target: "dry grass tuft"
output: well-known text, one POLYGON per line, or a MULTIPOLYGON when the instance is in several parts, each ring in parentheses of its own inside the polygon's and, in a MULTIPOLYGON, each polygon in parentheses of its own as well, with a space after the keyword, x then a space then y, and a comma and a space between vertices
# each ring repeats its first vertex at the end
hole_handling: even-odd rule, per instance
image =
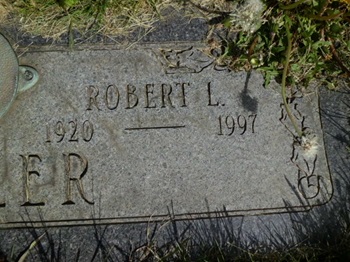
POLYGON ((2 23, 2 24, 6 22, 9 16, 9 15, 12 11, 12 6, 9 2, 8 0, 0 0, 0 23, 2 23))
POLYGON ((75 29, 84 32, 94 23, 94 12, 97 4, 93 0, 83 1, 78 1, 74 6, 67 8, 59 4, 59 1, 53 0, 41 1, 43 0, 30 0, 32 1, 19 0, 14 3, 15 22, 19 23, 22 29, 23 30, 32 34, 47 37, 57 38, 61 35, 69 30, 70 24, 75 29))
POLYGON ((127 34, 138 28, 144 28, 148 30, 152 30, 153 24, 161 18, 162 11, 170 7, 179 9, 186 5, 188 13, 191 17, 204 17, 211 18, 221 12, 226 12, 233 9, 236 4, 235 1, 217 0, 0 0, 0 23, 12 23, 19 27, 25 32, 35 35, 39 35, 43 37, 56 39, 65 33, 76 30, 83 34, 87 32, 95 32, 107 35, 116 35, 127 34))
POLYGON ((218 16, 218 15, 230 12, 236 8, 238 2, 237 1, 215 0, 183 0, 183 2, 187 8, 185 10, 187 11, 187 15, 191 17, 193 17, 211 19, 218 16))
POLYGON ((111 35, 122 34, 130 32, 137 28, 142 28, 151 29, 154 23, 159 20, 161 16, 160 14, 162 10, 172 5, 173 7, 174 1, 168 0, 141 0, 137 1, 123 0, 117 0, 114 4, 108 5, 103 16, 101 31, 107 35, 111 35))
POLYGON ((208 10, 208 11, 223 12, 229 12, 231 9, 232 11, 233 6, 236 5, 235 1, 217 0, 216 1, 210 0, 190 0, 192 1, 188 1, 196 5, 208 10))
POLYGON ((39 35, 43 37, 57 39, 63 34, 69 32, 71 29, 76 30, 83 34, 89 31, 97 32, 109 35, 126 34, 139 27, 148 29, 152 29, 153 23, 160 19, 162 10, 171 6, 175 6, 178 2, 173 0, 15 0, 0 0, 0 22, 5 20, 11 17, 10 22, 18 25, 24 31, 34 35, 39 35))

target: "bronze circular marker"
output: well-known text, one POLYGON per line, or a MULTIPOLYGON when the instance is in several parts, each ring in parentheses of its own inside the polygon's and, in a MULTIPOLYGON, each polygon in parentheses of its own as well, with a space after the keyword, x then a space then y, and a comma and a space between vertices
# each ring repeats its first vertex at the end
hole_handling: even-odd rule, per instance
POLYGON ((8 110, 14 99, 16 95, 18 86, 18 76, 19 78, 18 69, 18 61, 16 56, 11 46, 7 40, 0 34, 0 58, 1 56, 0 65, 0 118, 8 110))
POLYGON ((0 65, 0 118, 7 112, 13 102, 15 98, 18 93, 26 90, 34 86, 39 78, 38 74, 36 70, 30 67, 26 66, 19 66, 17 57, 10 44, 5 38, 4 36, 0 34, 0 58, 1 56, 0 65))

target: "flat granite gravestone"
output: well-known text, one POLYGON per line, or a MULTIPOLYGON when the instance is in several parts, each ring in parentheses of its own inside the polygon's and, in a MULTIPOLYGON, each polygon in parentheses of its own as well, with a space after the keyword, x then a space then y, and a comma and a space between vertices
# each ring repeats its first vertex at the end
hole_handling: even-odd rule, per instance
POLYGON ((317 135, 318 151, 311 154, 305 154, 293 139, 291 124, 281 104, 279 89, 264 89, 262 76, 256 72, 230 72, 223 68, 217 68, 213 59, 204 54, 200 44, 191 42, 179 44, 146 44, 128 49, 28 52, 20 57, 20 64, 32 66, 39 72, 40 79, 36 87, 19 95, 10 109, 0 120, 0 226, 4 228, 31 226, 51 226, 154 221, 167 219, 171 212, 175 219, 204 218, 218 212, 224 216, 248 215, 302 211, 327 203, 332 198, 333 188, 325 154, 317 96, 309 96, 289 102, 299 125, 317 135))

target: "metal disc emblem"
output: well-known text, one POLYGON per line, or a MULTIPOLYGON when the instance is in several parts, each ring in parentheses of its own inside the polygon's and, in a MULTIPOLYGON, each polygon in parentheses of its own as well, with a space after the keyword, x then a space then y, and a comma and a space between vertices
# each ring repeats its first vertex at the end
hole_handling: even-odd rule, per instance
POLYGON ((4 36, 0 34, 0 118, 6 113, 12 104, 16 96, 19 92, 24 91, 34 86, 37 81, 39 77, 36 70, 28 66, 19 66, 17 57, 10 44, 4 36))

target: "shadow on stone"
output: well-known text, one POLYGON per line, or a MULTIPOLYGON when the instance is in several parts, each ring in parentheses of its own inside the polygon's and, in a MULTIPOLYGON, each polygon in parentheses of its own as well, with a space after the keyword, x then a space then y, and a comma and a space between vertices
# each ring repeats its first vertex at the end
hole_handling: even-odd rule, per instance
POLYGON ((258 109, 258 100, 250 95, 249 94, 248 86, 251 74, 251 71, 248 71, 247 74, 243 91, 241 93, 240 91, 240 96, 242 107, 248 111, 252 112, 252 113, 256 114, 258 109))

